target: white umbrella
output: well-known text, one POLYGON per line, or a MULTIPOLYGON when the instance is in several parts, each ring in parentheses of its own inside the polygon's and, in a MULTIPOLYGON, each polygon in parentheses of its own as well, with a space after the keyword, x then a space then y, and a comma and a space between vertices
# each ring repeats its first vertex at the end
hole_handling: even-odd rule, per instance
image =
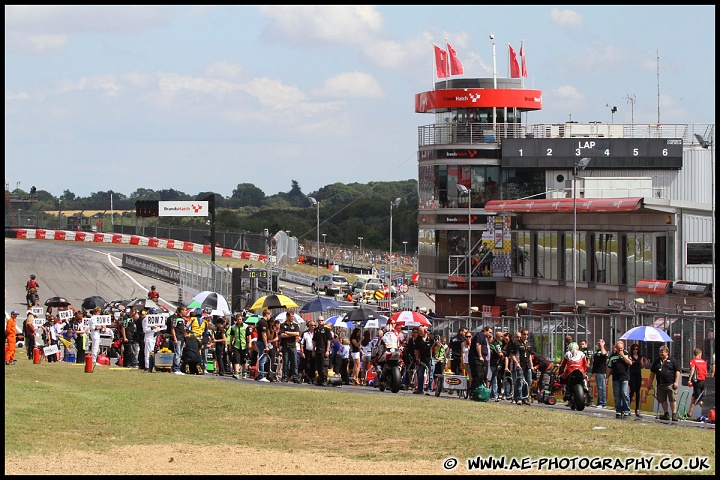
POLYGON ((381 328, 379 319, 370 319, 372 320, 367 320, 363 325, 362 323, 362 327, 366 329, 375 328, 381 328))
POLYGON ((231 309, 227 301, 224 296, 218 293, 210 291, 203 291, 194 296, 193 300, 200 303, 200 308, 208 307, 214 310, 231 311, 231 309))
MULTIPOLYGON (((286 320, 286 313, 288 312, 282 312, 275 316, 275 319, 285 323, 286 320)), ((301 316, 296 313, 295 312, 293 319, 296 323, 300 324, 305 322, 305 321, 301 316)))
POLYGON ((657 328, 649 326, 639 326, 631 329, 620 337, 621 340, 628 340, 652 342, 673 342, 673 340, 663 331, 657 328))
POLYGON ((325 322, 333 326, 338 327, 350 329, 354 328, 354 324, 351 322, 347 322, 343 321, 344 317, 338 316, 340 315, 336 315, 326 319, 325 322))

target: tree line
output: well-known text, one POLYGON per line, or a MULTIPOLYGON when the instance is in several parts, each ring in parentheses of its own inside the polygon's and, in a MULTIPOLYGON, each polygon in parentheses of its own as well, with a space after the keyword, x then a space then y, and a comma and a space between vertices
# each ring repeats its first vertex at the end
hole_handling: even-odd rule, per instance
MULTIPOLYGON (((312 205, 308 197, 312 197, 320 202, 320 242, 350 246, 359 244, 362 236, 362 248, 387 250, 389 246, 390 203, 397 197, 403 199, 398 207, 393 209, 393 251, 404 251, 406 241, 408 253, 417 251, 418 180, 410 179, 406 181, 358 183, 335 183, 305 195, 297 181, 292 180, 289 191, 269 196, 250 182, 238 184, 229 197, 213 192, 204 191, 193 195, 174 189, 155 190, 140 187, 128 196, 111 190, 94 192, 87 197, 81 197, 66 189, 59 198, 40 188, 31 194, 36 200, 33 210, 39 211, 102 210, 110 211, 111 198, 114 211, 126 211, 121 215, 135 218, 135 202, 139 200, 184 201, 203 200, 214 194, 216 209, 216 229, 260 233, 266 228, 271 232, 283 230, 302 241, 317 239, 317 207, 312 205)), ((195 217, 159 217, 160 226, 171 222, 173 227, 203 228, 208 219, 195 217)), ((17 198, 28 198, 30 194, 17 188, 9 196, 17 198)))

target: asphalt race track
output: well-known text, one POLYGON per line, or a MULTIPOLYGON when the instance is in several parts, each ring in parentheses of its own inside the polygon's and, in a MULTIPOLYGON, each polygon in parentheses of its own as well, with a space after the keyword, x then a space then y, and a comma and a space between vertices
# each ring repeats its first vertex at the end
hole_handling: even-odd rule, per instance
MULTIPOLYGON (((177 298, 177 286, 121 268, 122 253, 132 253, 136 255, 151 255, 156 259, 164 256, 171 265, 178 265, 174 252, 160 250, 156 248, 109 244, 92 244, 56 241, 11 239, 5 238, 5 311, 19 310, 23 319, 27 310, 25 304, 25 284, 31 274, 35 274, 40 285, 40 301, 42 305, 49 297, 63 296, 78 309, 84 298, 97 295, 108 301, 138 297, 145 297, 150 286, 156 285, 161 295, 161 301, 173 312, 177 298)), ((359 393, 389 395, 412 395, 408 390, 394 394, 363 386, 321 387, 289 383, 263 384, 269 388, 321 388, 359 393)), ((611 409, 586 408, 583 412, 570 411, 562 402, 552 406, 534 403, 530 406, 512 406, 512 408, 549 408, 565 411, 569 414, 579 414, 610 418, 614 418, 615 412, 611 409)), ((621 421, 632 422, 654 422, 675 426, 714 428, 714 425, 689 421, 682 421, 675 423, 658 421, 652 415, 646 414, 640 419, 631 418, 621 421)), ((432 393, 434 401, 472 401, 459 398, 456 394, 443 393, 438 399, 432 393)), ((208 375, 202 379, 235 382, 252 382, 252 380, 237 380, 230 377, 216 377, 208 375)))
MULTIPOLYGON (((25 285, 31 274, 35 274, 40 285, 39 293, 41 305, 50 297, 57 296, 65 297, 74 307, 79 308, 84 298, 97 295, 108 301, 146 296, 151 285, 157 286, 164 304, 172 310, 177 299, 177 286, 144 276, 132 271, 120 268, 123 253, 144 254, 152 254, 156 256, 162 252, 155 248, 132 247, 113 244, 92 244, 38 240, 22 240, 5 238, 5 310, 9 312, 15 309, 25 314, 25 285)), ((167 252, 169 261, 177 266, 174 253, 167 252)))

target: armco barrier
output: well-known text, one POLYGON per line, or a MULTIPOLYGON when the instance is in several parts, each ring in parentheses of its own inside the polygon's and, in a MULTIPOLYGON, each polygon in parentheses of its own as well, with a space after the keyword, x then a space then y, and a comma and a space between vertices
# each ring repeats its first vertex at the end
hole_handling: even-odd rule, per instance
MULTIPOLYGON (((191 242, 178 241, 171 239, 161 239, 134 235, 102 233, 93 233, 57 230, 35 229, 11 229, 17 233, 15 238, 22 239, 55 240, 102 243, 124 244, 146 246, 158 248, 179 250, 210 255, 211 251, 209 245, 198 244, 191 242)), ((266 255, 215 247, 215 256, 264 262, 266 255)))

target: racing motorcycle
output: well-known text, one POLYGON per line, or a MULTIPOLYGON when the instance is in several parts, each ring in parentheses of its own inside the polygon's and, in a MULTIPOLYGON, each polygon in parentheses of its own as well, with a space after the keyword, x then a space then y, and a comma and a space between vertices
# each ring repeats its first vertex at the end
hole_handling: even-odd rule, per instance
POLYGON ((402 388, 401 375, 401 369, 403 364, 402 357, 402 352, 396 335, 392 332, 386 332, 378 345, 377 350, 374 355, 377 363, 378 374, 374 385, 382 392, 388 388, 392 393, 396 393, 402 388))
POLYGON ((572 410, 582 411, 585 407, 585 401, 587 390, 585 376, 580 368, 574 368, 566 378, 567 380, 567 393, 570 406, 572 410))
POLYGON ((560 382, 566 384, 565 400, 567 400, 571 409, 580 411, 584 410, 586 396, 588 392, 586 372, 587 372, 587 360, 584 354, 579 351, 578 343, 572 342, 568 347, 568 351, 564 356, 560 366, 560 382))
POLYGON ((36 288, 29 288, 31 289, 27 289, 26 300, 26 302, 28 306, 28 308, 39 305, 39 296, 36 288))

